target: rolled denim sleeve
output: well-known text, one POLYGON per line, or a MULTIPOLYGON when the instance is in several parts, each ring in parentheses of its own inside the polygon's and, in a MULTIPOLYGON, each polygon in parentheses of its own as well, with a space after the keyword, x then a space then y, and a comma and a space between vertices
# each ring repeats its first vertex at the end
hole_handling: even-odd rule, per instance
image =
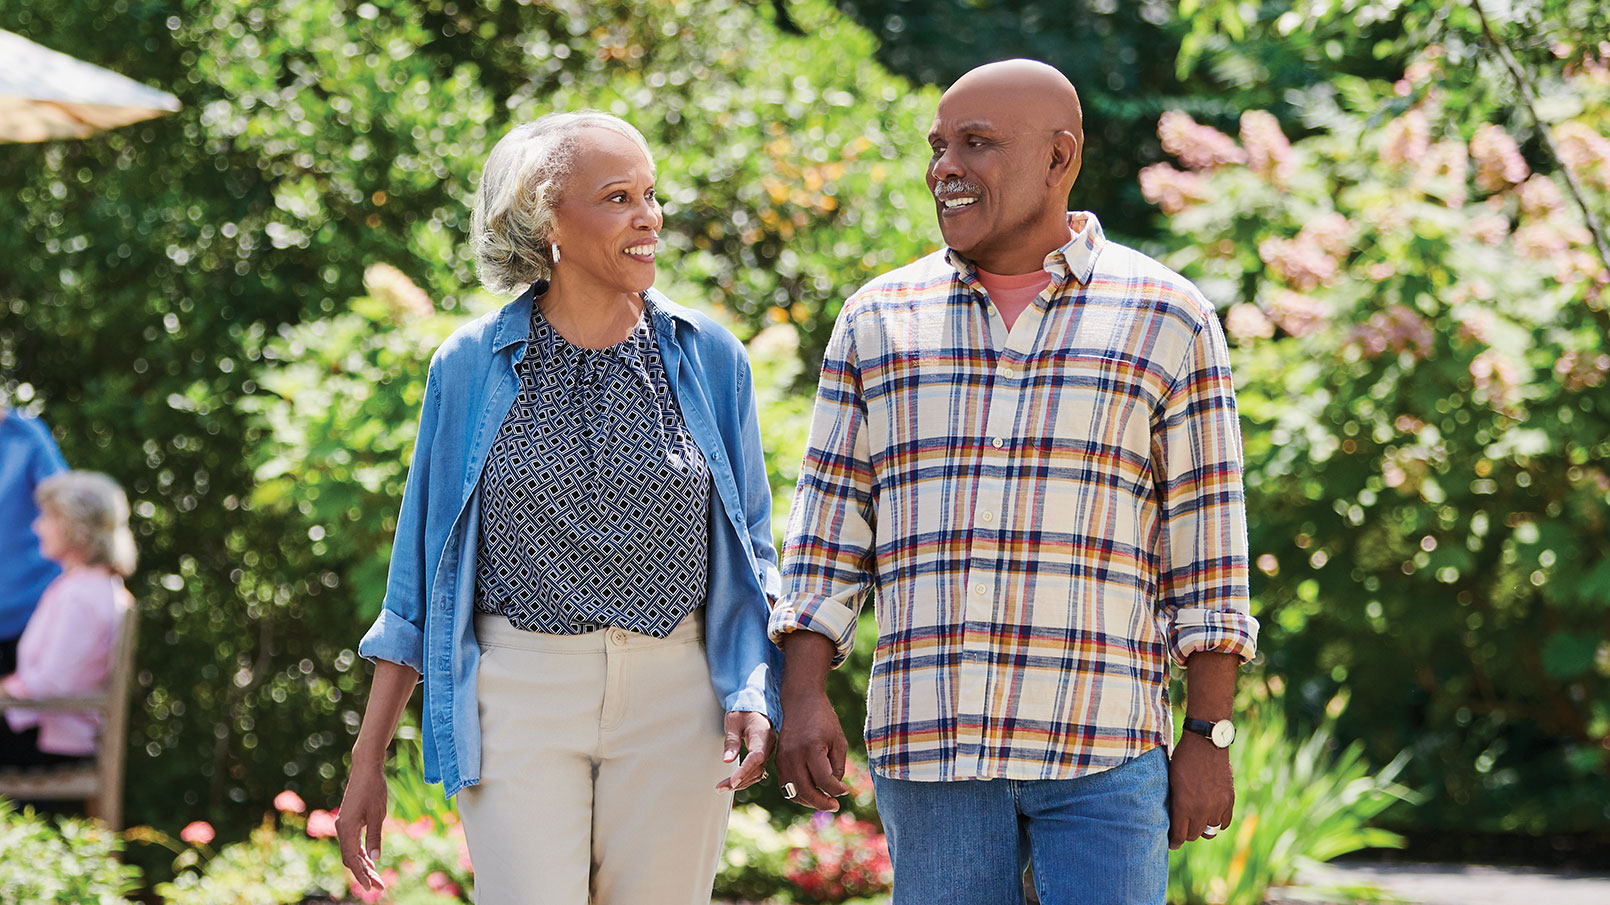
POLYGON ((427 377, 426 391, 395 534, 382 611, 359 643, 358 654, 370 660, 386 660, 408 666, 423 675, 426 610, 429 588, 426 570, 425 535, 426 516, 431 492, 431 451, 438 422, 440 389, 433 369, 427 377))
POLYGON ((775 728, 780 728, 782 719, 779 694, 780 653, 767 637, 767 614, 771 603, 779 596, 781 583, 771 528, 772 501, 759 424, 752 373, 746 361, 741 360, 738 377, 738 409, 742 416, 742 460, 733 464, 743 472, 742 490, 748 536, 757 578, 764 597, 753 610, 746 609, 744 650, 748 667, 743 685, 726 700, 726 710, 759 712, 768 717, 775 728))
POLYGON ((835 641, 834 667, 843 663, 852 649, 859 611, 871 586, 875 535, 874 480, 867 434, 867 412, 861 393, 854 349, 851 305, 847 304, 826 350, 810 431, 786 534, 783 561, 783 594, 773 607, 769 627, 771 638, 780 644, 782 636, 801 629, 823 634, 835 641))
POLYGON ((1216 317, 1204 301, 1205 321, 1196 331, 1160 414, 1161 422, 1154 434, 1153 460, 1160 504, 1162 551, 1159 584, 1162 611, 1169 625, 1168 644, 1172 660, 1183 666, 1188 655, 1200 651, 1233 653, 1245 661, 1255 656, 1259 625, 1249 610, 1247 534, 1242 473, 1241 441, 1227 345, 1216 317))

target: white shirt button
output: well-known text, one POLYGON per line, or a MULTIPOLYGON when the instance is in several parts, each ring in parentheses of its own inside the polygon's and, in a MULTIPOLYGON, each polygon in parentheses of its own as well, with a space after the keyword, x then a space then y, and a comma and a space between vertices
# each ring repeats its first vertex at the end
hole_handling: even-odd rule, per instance
POLYGON ((1015 378, 1016 372, 1012 367, 1009 366, 1003 367, 1001 372, 1003 377, 1010 379, 1015 378))
POLYGON ((979 596, 982 596, 986 594, 988 590, 987 586, 983 584, 979 584, 974 586, 974 593, 979 596))
POLYGON ((999 437, 991 438, 991 445, 998 450, 1004 446, 1004 440, 999 437))
POLYGON ((987 523, 994 521, 994 513, 991 511, 986 511, 981 514, 981 520, 987 523))

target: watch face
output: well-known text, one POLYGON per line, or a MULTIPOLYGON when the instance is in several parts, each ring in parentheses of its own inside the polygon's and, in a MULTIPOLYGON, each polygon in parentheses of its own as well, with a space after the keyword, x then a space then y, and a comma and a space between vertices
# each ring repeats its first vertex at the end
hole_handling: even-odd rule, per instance
POLYGON ((1219 720, 1212 725, 1210 740, 1219 748, 1227 748, 1235 739, 1235 726, 1230 720, 1219 720))

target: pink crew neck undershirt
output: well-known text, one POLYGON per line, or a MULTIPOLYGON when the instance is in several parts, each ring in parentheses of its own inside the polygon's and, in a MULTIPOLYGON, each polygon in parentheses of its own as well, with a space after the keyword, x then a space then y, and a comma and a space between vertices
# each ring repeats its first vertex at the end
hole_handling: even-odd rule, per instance
POLYGON ((1052 276, 1044 270, 1015 275, 994 274, 975 267, 976 276, 987 292, 990 299, 1000 313, 1008 330, 1012 328, 1017 318, 1050 283, 1052 276))

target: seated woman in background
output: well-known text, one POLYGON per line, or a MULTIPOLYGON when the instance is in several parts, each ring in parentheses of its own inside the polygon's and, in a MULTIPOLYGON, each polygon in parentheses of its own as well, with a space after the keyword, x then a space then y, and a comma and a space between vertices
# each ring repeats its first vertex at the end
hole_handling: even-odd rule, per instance
MULTIPOLYGON (((64 572, 46 588, 18 643, 17 670, 0 679, 0 694, 18 699, 89 695, 105 689, 122 621, 130 613, 133 601, 123 582, 135 565, 134 541, 128 526, 129 508, 124 492, 110 477, 94 472, 70 471, 47 478, 35 491, 40 513, 34 524, 43 556, 59 564, 64 572)), ((11 709, 0 722, 0 766, 26 766, 51 764, 94 755, 99 716, 88 712, 39 712, 11 709)))

